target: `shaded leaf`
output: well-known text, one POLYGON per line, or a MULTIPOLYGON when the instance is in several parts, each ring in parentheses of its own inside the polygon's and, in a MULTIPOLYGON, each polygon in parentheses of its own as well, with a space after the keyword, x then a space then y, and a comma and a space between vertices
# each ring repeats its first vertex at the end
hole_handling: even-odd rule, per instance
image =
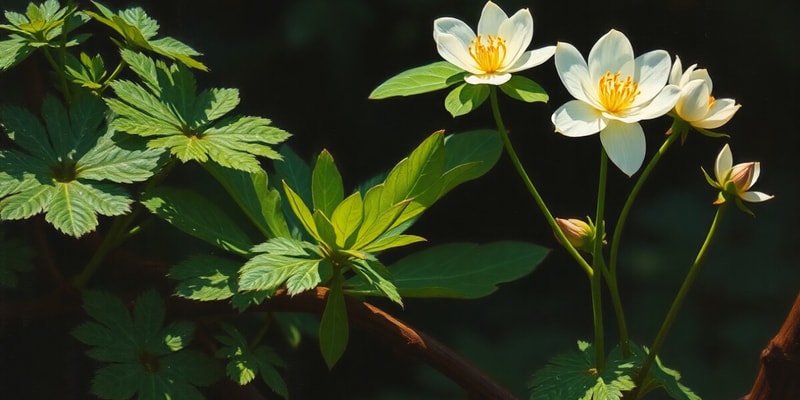
POLYGON ((319 330, 320 349, 324 359, 329 369, 332 369, 344 353, 349 339, 349 329, 346 306, 342 287, 341 276, 339 275, 333 279, 331 287, 327 297, 326 305, 322 315, 319 330))

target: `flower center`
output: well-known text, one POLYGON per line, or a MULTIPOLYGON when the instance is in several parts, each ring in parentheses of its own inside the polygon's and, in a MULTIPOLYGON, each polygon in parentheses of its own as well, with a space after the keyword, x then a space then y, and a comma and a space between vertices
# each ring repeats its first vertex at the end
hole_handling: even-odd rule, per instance
POLYGON ((633 81, 632 77, 628 76, 624 81, 620 79, 620 72, 613 74, 609 71, 600 78, 599 85, 599 100, 606 110, 611 113, 617 113, 630 107, 637 95, 641 93, 638 89, 638 82, 633 81))
POLYGON ((709 109, 714 105, 715 101, 716 100, 714 96, 709 96, 709 102, 708 107, 709 109))
POLYGON ((468 49, 470 55, 478 65, 479 69, 488 74, 497 72, 502 67, 506 54, 506 40, 498 36, 488 35, 484 38, 482 35, 478 35, 471 43, 468 49))

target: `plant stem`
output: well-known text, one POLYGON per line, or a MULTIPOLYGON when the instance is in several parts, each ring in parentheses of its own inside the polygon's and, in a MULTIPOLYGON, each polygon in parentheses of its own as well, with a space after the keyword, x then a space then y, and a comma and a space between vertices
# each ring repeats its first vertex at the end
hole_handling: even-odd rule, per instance
POLYGON ((124 68, 127 64, 124 60, 120 60, 120 61, 110 75, 106 79, 102 85, 100 89, 98 89, 98 94, 102 93, 118 75, 122 72, 124 68))
POLYGON ((69 89, 64 72, 63 64, 59 65, 51 53, 48 47, 45 46, 43 52, 47 60, 53 69, 53 72, 58 76, 63 96, 67 103, 71 103, 71 98, 69 89))
POLYGON ((595 226, 597 232, 594 239, 593 254, 593 267, 594 274, 591 278, 591 288, 594 328, 595 341, 594 345, 596 358, 595 362, 595 366, 598 370, 603 371, 605 365, 604 342, 604 333, 602 307, 602 285, 604 265, 603 252, 603 242, 602 233, 604 230, 604 215, 607 179, 607 173, 608 159, 605 150, 601 148, 598 184, 597 205, 595 226))
MULTIPOLYGON (((650 348, 648 356, 643 363, 637 379, 636 386, 639 388, 647 376, 652 365, 659 352, 683 302, 695 279, 718 227, 719 223, 724 212, 727 207, 727 203, 723 203, 718 208, 715 215, 704 242, 701 247, 678 292, 650 348)), ((641 398, 638 393, 636 399, 641 398)))
POLYGON ((497 127, 499 133, 504 145, 505 149, 524 184, 534 199, 557 238, 561 244, 576 261, 590 278, 593 274, 592 268, 569 241, 562 230, 558 225, 543 199, 538 192, 524 168, 518 156, 513 147, 504 124, 499 108, 497 91, 496 87, 492 86, 490 92, 490 101, 493 114, 497 127))

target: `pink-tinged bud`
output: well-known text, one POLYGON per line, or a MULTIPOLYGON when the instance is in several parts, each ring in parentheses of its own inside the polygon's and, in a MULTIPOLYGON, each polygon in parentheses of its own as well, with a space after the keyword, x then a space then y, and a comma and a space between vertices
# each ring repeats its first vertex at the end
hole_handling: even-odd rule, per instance
POLYGON ((747 162, 738 164, 732 167, 729 179, 728 181, 734 184, 737 192, 734 194, 738 195, 747 191, 753 184, 755 173, 759 167, 758 162, 747 162))
POLYGON ((580 250, 591 251, 595 234, 595 230, 593 226, 583 220, 570 218, 568 219, 555 218, 556 222, 564 233, 567 239, 572 246, 580 250))

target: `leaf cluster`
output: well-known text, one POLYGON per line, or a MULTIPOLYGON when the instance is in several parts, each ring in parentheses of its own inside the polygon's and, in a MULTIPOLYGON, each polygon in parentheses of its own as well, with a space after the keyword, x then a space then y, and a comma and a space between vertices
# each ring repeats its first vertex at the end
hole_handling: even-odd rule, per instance
POLYGON ((259 375, 263 382, 274 392, 284 399, 288 399, 288 390, 276 367, 283 367, 284 363, 277 354, 264 345, 258 345, 254 348, 251 348, 244 336, 234 327, 225 323, 221 324, 224 334, 215 337, 223 346, 216 352, 216 356, 228 360, 226 367, 226 373, 232 380, 240 385, 245 385, 253 381, 259 375))

